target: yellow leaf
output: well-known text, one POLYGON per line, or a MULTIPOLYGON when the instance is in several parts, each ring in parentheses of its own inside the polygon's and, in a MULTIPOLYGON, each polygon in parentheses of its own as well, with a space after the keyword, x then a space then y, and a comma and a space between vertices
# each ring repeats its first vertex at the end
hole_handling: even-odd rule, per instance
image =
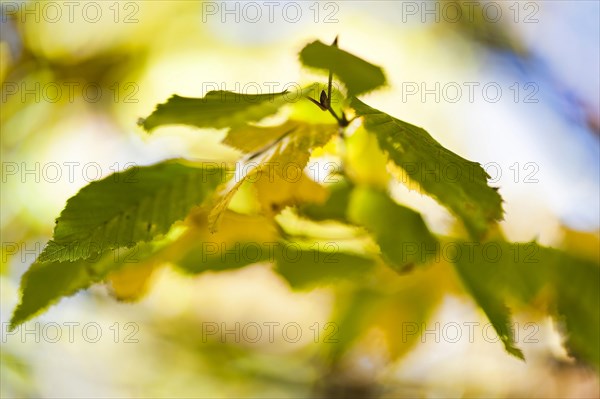
POLYGON ((266 261, 273 259, 273 245, 277 243, 279 238, 277 229, 273 221, 261 216, 242 215, 227 210, 222 215, 220 230, 212 234, 208 231, 206 214, 197 214, 198 218, 194 218, 194 222, 198 222, 193 228, 192 239, 189 246, 184 249, 182 257, 176 261, 180 268, 190 273, 199 273, 211 270, 218 271, 239 268, 251 264, 266 261))
POLYGON ((240 127, 232 128, 223 141, 224 144, 247 153, 258 151, 272 143, 283 135, 288 131, 295 129, 296 125, 293 121, 288 121, 281 125, 270 127, 259 127, 251 125, 245 125, 240 127))
POLYGON ((375 136, 368 133, 363 127, 359 127, 347 140, 346 155, 347 162, 346 167, 346 172, 350 176, 352 181, 360 184, 364 184, 385 190, 390 179, 386 166, 388 162, 387 156, 380 149, 375 136))
POLYGON ((600 260, 600 254, 598 250, 600 246, 600 238, 597 232, 589 232, 572 230, 566 226, 562 226, 561 229, 563 234, 562 247, 567 251, 580 256, 599 262, 600 260))
POLYGON ((323 204, 327 198, 328 193, 325 188, 302 173, 298 178, 283 178, 277 174, 272 179, 268 176, 264 175, 254 184, 256 188, 259 203, 264 214, 272 217, 276 215, 283 209, 288 206, 297 205, 304 203, 310 203, 323 204))
POLYGON ((110 283, 111 289, 111 294, 117 299, 121 301, 132 302, 137 300, 143 296, 148 290, 152 276, 157 266, 157 262, 151 260, 138 263, 131 263, 127 264, 122 268, 109 274, 107 279, 110 283))
POLYGON ((275 128, 252 127, 248 126, 247 131, 254 130, 253 136, 258 135, 266 129, 272 134, 272 129, 279 129, 280 134, 276 140, 257 152, 249 154, 237 163, 234 177, 228 182, 224 184, 218 192, 218 197, 209 216, 209 228, 211 232, 217 231, 221 218, 237 191, 245 181, 256 182, 264 173, 271 179, 277 175, 284 179, 291 179, 291 176, 297 176, 302 173, 308 162, 313 149, 324 146, 338 130, 338 125, 318 124, 310 124, 298 121, 289 121, 275 128))
POLYGON ((374 312, 372 322, 381 328, 386 334, 389 353, 393 359, 401 358, 419 342, 425 329, 434 329, 428 322, 430 318, 441 302, 444 296, 457 291, 457 281, 452 267, 446 262, 440 262, 421 269, 416 269, 411 273, 410 278, 402 278, 394 280, 395 292, 378 304, 374 312))

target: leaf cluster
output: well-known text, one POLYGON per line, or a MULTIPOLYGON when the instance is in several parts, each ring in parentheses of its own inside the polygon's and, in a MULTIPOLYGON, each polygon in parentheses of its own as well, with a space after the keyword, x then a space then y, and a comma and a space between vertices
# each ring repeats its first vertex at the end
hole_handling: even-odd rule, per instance
POLYGON ((34 316, 54 302, 98 282, 108 282, 118 300, 134 300, 142 294, 155 268, 168 262, 188 274, 235 269, 259 262, 267 262, 294 287, 309 287, 331 281, 356 283, 336 314, 345 331, 344 342, 351 343, 359 334, 356 320, 364 317, 394 333, 403 317, 423 320, 431 303, 439 301, 446 287, 431 275, 456 274, 490 320, 508 352, 522 358, 511 330, 508 303, 530 304, 542 298, 546 310, 566 324, 569 348, 579 357, 598 367, 600 334, 598 314, 599 264, 530 242, 537 256, 532 264, 514 253, 524 244, 505 242, 496 232, 503 215, 502 200, 497 188, 488 186, 488 176, 479 163, 467 160, 441 145, 427 131, 367 105, 357 97, 386 85, 384 70, 338 47, 337 39, 331 46, 315 40, 302 49, 299 56, 301 63, 328 76, 328 85, 311 84, 298 93, 287 92, 253 95, 213 90, 200 99, 173 96, 139 123, 148 132, 167 124, 181 124, 199 128, 228 129, 223 143, 240 151, 240 160, 234 165, 176 159, 147 166, 138 166, 91 183, 71 198, 57 220, 52 239, 22 278, 22 298, 11 319, 12 328, 34 316), (464 228, 465 237, 440 237, 430 231, 422 215, 392 199, 386 186, 400 176, 409 177, 409 184, 447 208, 464 228), (330 113, 331 123, 312 123, 310 118, 294 118, 270 127, 258 123, 286 107, 302 107, 312 103, 314 113, 330 113), (306 173, 314 156, 330 152, 340 159, 337 171, 327 177, 335 182, 317 182, 306 173), (439 261, 440 248, 450 242, 468 256, 456 256, 447 262, 449 268, 430 266, 439 261), (411 275, 393 276, 401 272, 414 274, 414 285, 389 288, 390 270, 394 279, 411 279, 411 275), (492 261, 482 249, 489 243, 501 248, 501 257, 492 261), (332 88, 334 78, 341 84, 339 91, 332 88), (441 172, 450 168, 456 172, 452 177, 441 172), (375 303, 376 314, 367 313, 375 303), (292 179, 290 165, 296 172, 292 179))

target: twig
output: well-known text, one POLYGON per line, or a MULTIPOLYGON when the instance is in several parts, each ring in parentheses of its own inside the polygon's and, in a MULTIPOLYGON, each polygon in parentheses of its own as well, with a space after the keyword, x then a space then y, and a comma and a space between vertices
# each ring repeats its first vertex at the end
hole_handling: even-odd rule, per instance
MULTIPOLYGON (((307 96, 306 98, 319 107, 323 111, 328 111, 336 120, 338 124, 341 128, 348 126, 351 121, 355 119, 355 118, 349 121, 343 111, 339 117, 331 105, 332 88, 333 76, 333 72, 330 68, 328 81, 327 94, 322 90, 319 101, 307 96)), ((338 47, 338 37, 337 35, 331 46, 338 47)))

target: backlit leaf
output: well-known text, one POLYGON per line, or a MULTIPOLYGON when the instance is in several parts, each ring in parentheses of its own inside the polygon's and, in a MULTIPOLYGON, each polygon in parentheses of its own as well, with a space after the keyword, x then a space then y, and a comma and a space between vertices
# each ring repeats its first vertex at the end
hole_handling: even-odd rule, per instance
POLYGON ((347 179, 339 178, 339 181, 327 187, 329 194, 325 202, 321 204, 316 203, 310 204, 306 204, 300 207, 299 213, 311 219, 316 221, 333 220, 342 222, 346 222, 347 220, 346 214, 350 200, 350 195, 354 187, 347 179))
POLYGON ((291 206, 310 203, 319 204, 324 203, 328 195, 327 190, 320 184, 312 180, 304 173, 296 177, 289 176, 286 180, 276 173, 274 176, 262 175, 254 184, 262 211, 265 215, 274 216, 287 206, 291 206))
POLYGON ((275 113, 284 105, 289 102, 298 101, 302 93, 290 93, 286 92, 263 94, 241 94, 228 91, 210 91, 202 98, 192 98, 173 95, 166 103, 157 105, 156 109, 146 119, 141 119, 139 123, 147 132, 159 126, 174 124, 180 124, 194 126, 202 128, 223 128, 243 125, 249 122, 255 122, 275 113))
POLYGON ((71 261, 89 257, 106 249, 112 249, 120 247, 130 247, 141 241, 148 241, 160 234, 166 233, 175 221, 183 219, 193 207, 202 203, 214 190, 223 179, 223 170, 210 164, 196 166, 175 161, 167 161, 151 166, 135 167, 91 183, 69 199, 65 208, 56 222, 53 238, 48 244, 38 258, 38 262, 71 261))
POLYGON ((219 271, 239 268, 251 264, 264 261, 274 261, 274 249, 279 238, 277 231, 272 221, 263 217, 242 215, 228 211, 224 213, 219 231, 211 234, 206 227, 206 215, 199 215, 195 218, 198 222, 193 239, 183 255, 177 262, 180 268, 189 273, 199 273, 207 271, 219 271))
MULTIPOLYGON (((209 227, 212 232, 217 231, 220 218, 238 189, 244 181, 255 181, 265 175, 272 179, 276 175, 286 180, 293 180, 300 177, 309 160, 311 151, 326 144, 338 130, 338 126, 321 124, 317 125, 309 124, 297 121, 289 121, 279 126, 281 133, 278 140, 268 147, 257 153, 250 154, 238 162, 235 175, 220 191, 220 196, 209 216, 209 227)), ((253 127, 258 131, 271 128, 253 127)))
POLYGON ((363 226, 372 234, 380 248, 384 261, 398 271, 405 271, 417 264, 425 263, 435 257, 438 247, 437 239, 430 233, 421 215, 417 212, 396 203, 385 193, 378 190, 367 188, 357 188, 352 192, 348 210, 348 219, 355 224, 363 226))
POLYGON ((378 188, 383 190, 387 189, 390 179, 390 175, 387 170, 388 156, 379 148, 378 139, 361 125, 351 136, 346 139, 346 159, 345 170, 350 179, 357 184, 363 184, 378 188))
POLYGON ((595 262, 576 257, 555 249, 540 246, 534 242, 524 243, 488 242, 483 244, 462 243, 454 256, 456 266, 463 281, 490 320, 509 352, 519 356, 520 351, 513 346, 509 312, 505 305, 510 300, 516 300, 523 304, 532 304, 542 300, 549 309, 555 313, 559 321, 565 320, 567 343, 573 354, 600 368, 600 315, 598 311, 600 304, 600 266, 595 262))
POLYGON ((385 84, 386 80, 385 76, 381 68, 362 59, 335 46, 326 45, 319 41, 315 41, 305 46, 300 53, 300 60, 305 66, 321 69, 326 71, 330 71, 343 82, 347 89, 350 96, 356 95, 370 91, 385 84))
POLYGON ((352 99, 352 105, 358 115, 363 117, 365 128, 376 135, 381 149, 388 154, 390 160, 405 172, 401 180, 406 183, 408 179, 416 181, 425 192, 435 198, 443 205, 447 207, 462 220, 470 234, 475 237, 481 237, 488 229, 490 224, 503 218, 502 200, 496 189, 488 186, 487 181, 488 175, 479 164, 465 159, 443 147, 423 129, 392 117, 365 104, 357 99, 352 99))
POLYGON ((62 297, 73 295, 78 291, 104 279, 108 273, 121 267, 125 264, 135 261, 143 254, 149 253, 150 248, 148 243, 128 249, 119 249, 98 254, 92 258, 61 262, 55 261, 43 263, 39 262, 34 262, 23 276, 21 282, 21 300, 14 312, 10 323, 13 328, 29 319, 62 297))
POLYGON ((316 242, 301 246, 298 242, 292 242, 283 240, 277 248, 275 261, 277 266, 275 270, 289 282, 291 286, 299 288, 346 279, 358 278, 373 269, 375 264, 374 260, 362 255, 339 251, 339 247, 335 242, 323 243, 316 242))
POLYGON ((515 344, 515 339, 513 331, 511 329, 511 318, 510 311, 506 305, 505 297, 499 292, 493 281, 499 277, 500 271, 495 264, 488 264, 482 260, 481 251, 473 251, 478 254, 469 260, 466 255, 467 246, 459 248, 460 259, 456 263, 460 275, 463 281, 475 300, 482 308, 494 328, 506 351, 511 354, 521 359, 525 359, 523 353, 515 344))
POLYGON ((125 265, 117 270, 111 272, 107 277, 108 282, 110 283, 111 293, 113 297, 120 301, 131 302, 135 301, 142 297, 148 289, 153 275, 159 264, 153 260, 147 260, 142 262, 133 262, 125 265))
POLYGON ((295 126, 292 122, 284 123, 286 124, 270 127, 258 127, 250 125, 244 125, 230 129, 227 135, 223 141, 224 144, 247 153, 255 152, 265 148, 269 145, 272 144, 279 138, 295 126))

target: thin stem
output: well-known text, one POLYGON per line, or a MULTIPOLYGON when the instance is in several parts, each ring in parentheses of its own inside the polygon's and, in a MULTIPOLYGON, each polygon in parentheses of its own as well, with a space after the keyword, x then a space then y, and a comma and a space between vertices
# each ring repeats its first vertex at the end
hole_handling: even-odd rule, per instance
MULTIPOLYGON (((338 124, 341 128, 348 126, 353 119, 349 121, 343 111, 340 118, 333 109, 331 105, 332 88, 333 78, 333 73, 331 69, 329 70, 328 83, 327 94, 324 99, 324 91, 321 92, 321 101, 318 101, 310 97, 306 97, 323 111, 327 110, 336 120, 338 124)), ((338 47, 338 37, 337 35, 332 45, 334 47, 338 47)))
MULTIPOLYGON (((333 74, 332 70, 329 71, 328 88, 328 92, 327 96, 328 100, 328 104, 332 103, 331 102, 332 88, 332 84, 333 74)), ((332 46, 337 47, 338 45, 338 40, 339 36, 336 36, 333 43, 332 42, 332 46)))
POLYGON ((330 112, 330 113, 336 120, 341 127, 342 121, 343 120, 339 117, 338 116, 329 104, 328 105, 326 109, 330 112))
POLYGON ((310 97, 305 97, 319 107, 321 110, 326 111, 326 110, 335 118, 337 122, 340 127, 344 127, 348 126, 350 122, 356 118, 354 118, 351 120, 347 120, 346 116, 342 111, 342 116, 340 117, 338 116, 331 106, 330 102, 328 101, 326 106, 325 107, 317 101, 310 97))
POLYGON ((331 70, 330 70, 329 74, 328 85, 327 104, 330 105, 331 103, 332 88, 332 84, 333 74, 331 70))
POLYGON ((248 154, 247 159, 245 160, 250 161, 263 154, 267 151, 272 148, 279 143, 286 137, 294 131, 297 127, 295 126, 290 129, 274 140, 270 143, 265 146, 261 149, 254 152, 255 153, 248 154))

